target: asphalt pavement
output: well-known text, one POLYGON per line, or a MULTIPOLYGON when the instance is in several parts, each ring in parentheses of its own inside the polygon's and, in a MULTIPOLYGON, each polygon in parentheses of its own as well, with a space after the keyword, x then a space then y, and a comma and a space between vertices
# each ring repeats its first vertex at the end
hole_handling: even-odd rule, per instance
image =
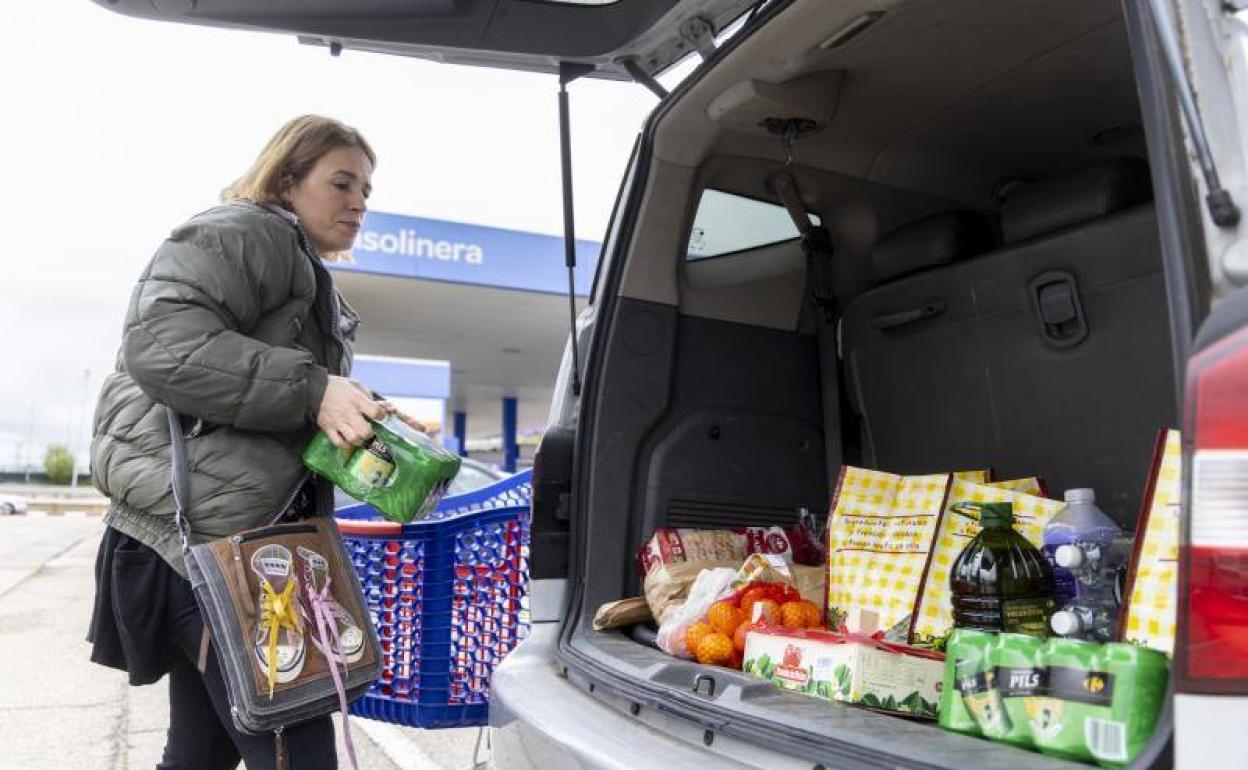
MULTIPOLYGON (((90 663, 85 638, 94 588, 93 565, 103 526, 97 516, 0 516, 0 748, 0 770, 126 770, 155 767, 163 748, 168 711, 165 681, 147 687, 129 688, 125 674, 90 663)), ((352 731, 361 770, 467 770, 472 767, 478 729, 423 731, 353 717, 352 731)), ((339 729, 339 765, 349 769, 339 729)), ((298 759, 292 757, 291 770, 298 770, 298 759)))

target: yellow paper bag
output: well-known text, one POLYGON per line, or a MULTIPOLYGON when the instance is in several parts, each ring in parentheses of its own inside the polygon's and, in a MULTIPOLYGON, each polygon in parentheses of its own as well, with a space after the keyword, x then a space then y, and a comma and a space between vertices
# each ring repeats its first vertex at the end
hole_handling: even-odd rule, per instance
POLYGON ((1030 477, 1017 479, 991 482, 989 486, 1010 491, 1019 492, 1034 496, 1045 497, 1043 485, 1040 479, 1036 477, 1030 477))
POLYGON ((1181 473, 1181 433, 1175 429, 1160 433, 1143 504, 1143 511, 1137 526, 1135 551, 1127 594, 1122 637, 1126 641, 1143 645, 1170 655, 1173 651, 1176 626, 1176 609, 1181 473))
POLYGON ((832 503, 828 527, 828 623, 834 629, 850 616, 859 617, 865 609, 876 614, 880 628, 891 628, 912 613, 951 478, 949 473, 909 477, 847 466, 842 471, 832 503))
POLYGON ((972 483, 956 478, 951 485, 932 551, 930 563, 923 581, 911 633, 911 643, 922 646, 937 646, 953 629, 950 577, 952 566, 963 549, 981 530, 978 521, 954 513, 949 509, 955 504, 963 502, 1011 502, 1015 519, 1014 528, 1039 549, 1043 544, 1043 533, 1048 521, 1065 507, 1066 503, 990 485, 972 483))

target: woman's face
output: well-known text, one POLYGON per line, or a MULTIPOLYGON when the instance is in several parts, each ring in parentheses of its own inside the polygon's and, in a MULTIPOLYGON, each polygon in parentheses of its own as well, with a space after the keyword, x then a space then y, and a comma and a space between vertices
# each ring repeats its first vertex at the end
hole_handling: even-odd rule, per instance
POLYGON ((351 248, 362 223, 371 186, 372 165, 363 151, 355 147, 339 147, 322 156, 307 175, 284 193, 284 199, 289 209, 296 214, 309 238, 322 255, 351 248))

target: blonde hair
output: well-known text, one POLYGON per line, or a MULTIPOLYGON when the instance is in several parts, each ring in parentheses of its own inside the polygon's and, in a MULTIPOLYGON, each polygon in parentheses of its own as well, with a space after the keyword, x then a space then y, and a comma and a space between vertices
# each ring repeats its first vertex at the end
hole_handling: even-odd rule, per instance
POLYGON ((357 130, 334 119, 316 115, 303 115, 287 121, 268 142, 246 173, 223 192, 223 201, 243 200, 284 206, 283 193, 302 180, 325 154, 340 147, 353 147, 361 150, 372 165, 376 166, 376 157, 368 143, 357 130))

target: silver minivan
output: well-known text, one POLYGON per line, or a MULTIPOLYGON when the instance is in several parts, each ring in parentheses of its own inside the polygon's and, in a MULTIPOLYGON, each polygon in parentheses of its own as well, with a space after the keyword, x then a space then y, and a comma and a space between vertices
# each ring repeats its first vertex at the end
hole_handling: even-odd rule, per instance
POLYGON ((142 17, 295 33, 306 43, 554 73, 561 87, 579 76, 633 80, 662 97, 643 128, 621 187, 589 307, 575 320, 534 475, 533 633, 493 676, 490 764, 502 768, 930 768, 934 770, 1071 768, 1070 762, 941 731, 935 726, 782 692, 750 676, 669 657, 656 648, 652 627, 594 631, 590 622, 600 604, 641 593, 633 552, 656 526, 713 527, 791 523, 799 509, 825 510, 840 467, 853 464, 903 473, 990 466, 1004 477, 1040 474, 1053 490, 1094 486, 1102 506, 1129 530, 1140 511, 1154 437, 1161 428, 1183 427, 1185 460, 1178 625, 1170 696, 1159 727, 1133 768, 1233 768, 1247 764, 1248 662, 1248 289, 1248 230, 1239 213, 1248 200, 1248 3, 1239 0, 309 0, 95 0, 107 8, 142 17), (653 78, 689 54, 702 58, 696 70, 669 94, 653 78))

